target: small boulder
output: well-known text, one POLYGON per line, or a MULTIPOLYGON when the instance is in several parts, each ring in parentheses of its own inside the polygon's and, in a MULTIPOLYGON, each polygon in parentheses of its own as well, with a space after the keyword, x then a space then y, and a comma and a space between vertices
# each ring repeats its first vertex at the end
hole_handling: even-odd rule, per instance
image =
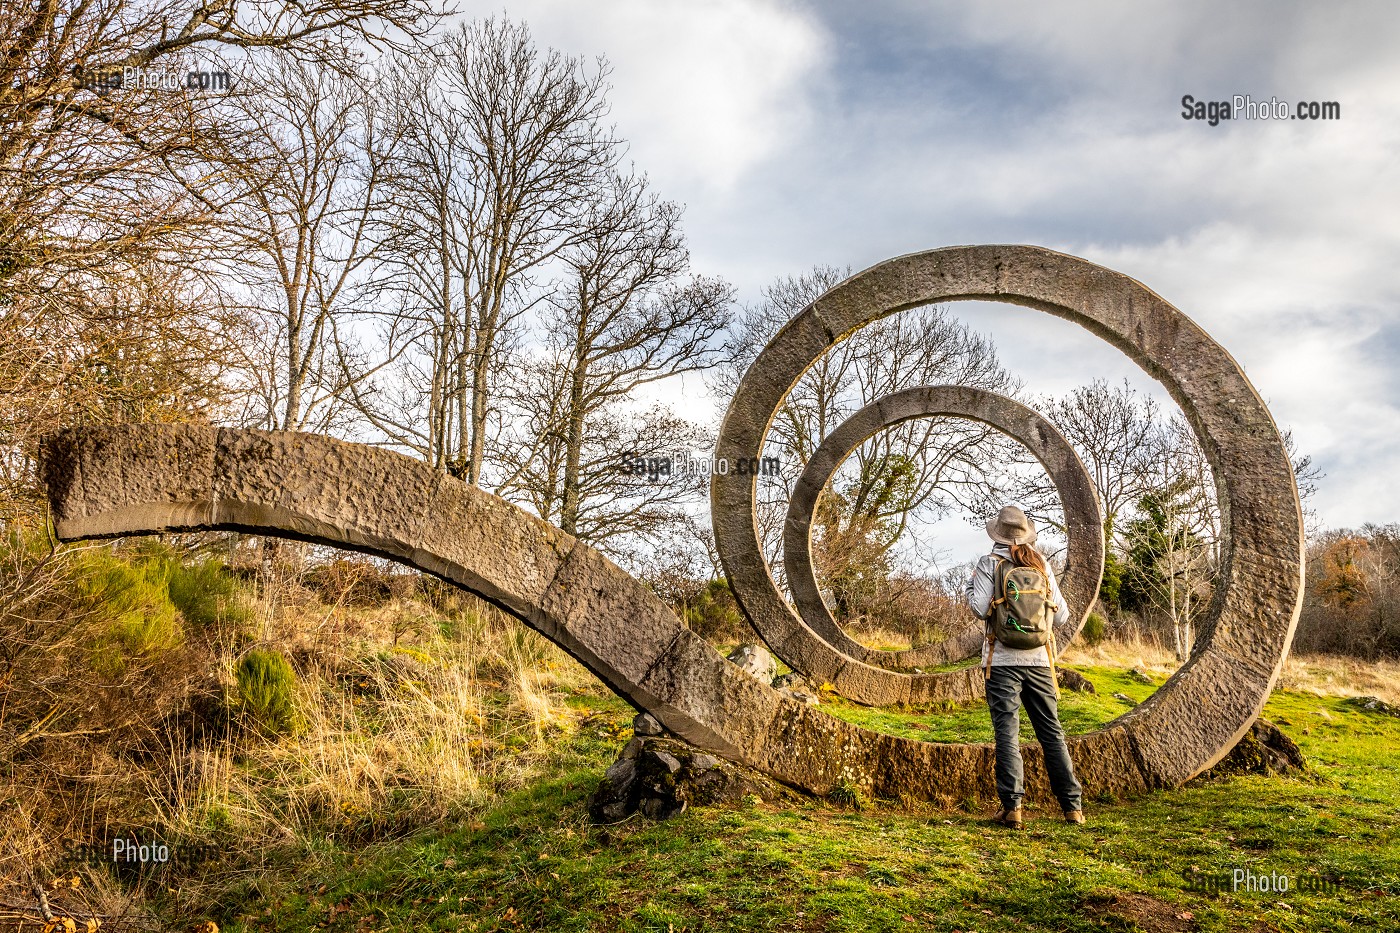
POLYGON ((633 732, 635 736, 649 737, 663 735, 664 729, 658 720, 651 713, 641 712, 633 719, 633 732))
POLYGON ((755 644, 741 644, 728 655, 728 660, 736 664, 747 673, 766 684, 771 684, 776 672, 777 663, 774 657, 765 647, 755 644))
POLYGON ((1306 770, 1306 762, 1299 747, 1272 722, 1261 718, 1256 720, 1236 745, 1215 766, 1198 776, 1196 780, 1209 781, 1238 774, 1253 773, 1271 775, 1291 773, 1306 770))
POLYGON ((1073 691, 1094 694, 1095 689, 1092 683, 1079 672, 1066 668, 1057 668, 1057 680, 1060 687, 1073 691))
POLYGON ((1134 707, 1138 705, 1138 702, 1130 697, 1122 693, 1115 693, 1111 695, 1115 699, 1134 707))
POLYGON ((771 685, 780 692, 791 698, 808 705, 820 705, 819 689, 801 674, 796 672, 790 672, 773 677, 771 685))
POLYGON ((738 803, 751 794, 770 801, 794 795, 766 777, 674 739, 650 737, 633 739, 623 751, 622 756, 608 770, 589 803, 590 816, 595 823, 614 823, 638 812, 648 819, 665 820, 683 813, 688 807, 738 803))
POLYGON ((1135 680, 1143 684, 1151 685, 1156 683, 1155 679, 1150 675, 1138 667, 1134 667, 1129 670, 1129 675, 1135 680))
POLYGON ((645 763, 652 766, 652 770, 673 775, 681 770, 681 762, 675 756, 663 750, 652 749, 644 752, 644 759, 645 763))

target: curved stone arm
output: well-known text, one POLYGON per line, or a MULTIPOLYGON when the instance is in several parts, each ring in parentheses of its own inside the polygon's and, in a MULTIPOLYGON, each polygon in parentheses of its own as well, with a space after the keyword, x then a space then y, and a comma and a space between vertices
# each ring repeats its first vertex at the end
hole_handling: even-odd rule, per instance
MULTIPOLYGON (((488 600, 555 642, 637 707, 652 712, 668 729, 689 741, 812 793, 826 794, 845 777, 877 796, 905 796, 950 805, 964 798, 994 795, 991 745, 925 743, 883 735, 845 723, 751 678, 685 627, 652 592, 594 550, 517 507, 399 454, 313 435, 189 426, 143 425, 70 430, 45 439, 41 464, 58 536, 64 540, 184 531, 225 529, 293 538, 390 557, 451 582, 488 600)), ((1194 723, 1164 704, 1161 714, 1123 718, 1096 732, 1069 739, 1079 778, 1091 790, 1122 794, 1179 783, 1210 765, 1228 748, 1214 743, 1253 712, 1243 706, 1214 707, 1221 727, 1192 731, 1194 723)), ((1044 798, 1048 792, 1038 746, 1026 747, 1028 786, 1044 798)), ((1213 686, 1194 680, 1181 700, 1199 717, 1213 686)))

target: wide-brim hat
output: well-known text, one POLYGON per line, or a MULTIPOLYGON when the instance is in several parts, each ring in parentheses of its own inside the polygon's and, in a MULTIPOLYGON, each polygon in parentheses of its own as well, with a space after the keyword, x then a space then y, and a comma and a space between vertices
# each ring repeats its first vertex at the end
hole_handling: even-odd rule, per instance
POLYGON ((1009 545, 1025 545, 1034 544, 1037 539, 1037 533, 1032 523, 1023 510, 1018 507, 1009 505, 1002 508, 995 518, 987 522, 985 526, 988 534, 994 542, 1009 545))

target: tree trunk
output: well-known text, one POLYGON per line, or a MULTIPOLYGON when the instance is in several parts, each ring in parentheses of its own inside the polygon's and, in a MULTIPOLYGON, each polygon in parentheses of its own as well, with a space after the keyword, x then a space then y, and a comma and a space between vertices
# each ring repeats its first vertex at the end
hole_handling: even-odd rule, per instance
MULTIPOLYGON (((585 415, 584 404, 584 383, 586 372, 586 365, 581 351, 575 358, 570 387, 566 442, 563 499, 561 514, 561 528, 570 536, 577 536, 577 522, 580 503, 580 469, 585 415)), ((586 316, 581 316, 581 320, 586 320, 586 316)))

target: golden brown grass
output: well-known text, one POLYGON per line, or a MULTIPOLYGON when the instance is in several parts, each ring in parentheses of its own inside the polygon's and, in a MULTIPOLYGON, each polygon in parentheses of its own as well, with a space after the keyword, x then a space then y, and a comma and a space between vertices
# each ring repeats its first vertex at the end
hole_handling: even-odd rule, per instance
POLYGON ((1400 661, 1364 661, 1348 657, 1325 655, 1290 655, 1275 689, 1310 693, 1320 696, 1348 697, 1353 696, 1375 696, 1392 704, 1400 705, 1400 661))
MULTIPOLYGON (((1393 704, 1400 704, 1400 661, 1368 661, 1350 657, 1327 655, 1302 655, 1291 653, 1275 686, 1276 691, 1295 691, 1333 697, 1375 696, 1393 704)), ((1150 640, 1135 636, 1107 640, 1096 646, 1076 644, 1067 649, 1062 656, 1064 663, 1129 668, 1136 667, 1150 674, 1168 676, 1180 666, 1171 650, 1150 640)))
MULTIPOLYGON (((0 908, 7 902, 37 906, 41 889, 56 909, 68 904, 79 917, 123 917, 139 928, 143 887, 116 884, 106 871, 81 866, 59 872, 66 845, 99 843, 120 833, 180 845, 214 845, 237 860, 277 847, 309 857, 328 839, 379 840, 481 809, 542 772, 562 733, 577 728, 565 695, 606 691, 589 673, 552 644, 485 604, 453 596, 437 609, 418 599, 394 599, 376 608, 324 604, 311 592, 292 590, 273 604, 262 600, 240 630, 190 629, 192 638, 125 672, 127 682, 103 688, 124 713, 96 731, 42 723, 24 758, 7 762, 0 787, 0 908), (241 727, 227 703, 238 656, 252 646, 284 652, 297 671, 297 732, 273 739, 241 727), (204 694, 204 734, 193 728, 192 696, 204 694)), ((54 684, 81 687, 83 651, 49 654, 54 684)), ((218 896, 194 882, 177 899, 218 896)), ((11 721, 25 698, 8 683, 11 721)), ((72 611, 56 600, 51 607, 58 622, 72 611)))
POLYGON ((193 834, 214 822, 244 839, 276 840, 329 831, 375 836, 470 811, 533 774, 548 739, 575 726, 563 695, 596 680, 552 644, 487 606, 461 612, 451 637, 441 635, 435 624, 419 626, 412 641, 401 638, 405 614, 424 615, 422 604, 397 603, 377 612, 344 612, 333 638, 327 638, 327 625, 297 629, 313 637, 289 647, 302 667, 297 704, 303 727, 297 734, 237 749, 241 762, 234 768, 230 746, 200 752, 195 792, 172 795, 187 806, 166 816, 167 822, 193 834), (349 629, 355 640, 342 642, 349 629))

